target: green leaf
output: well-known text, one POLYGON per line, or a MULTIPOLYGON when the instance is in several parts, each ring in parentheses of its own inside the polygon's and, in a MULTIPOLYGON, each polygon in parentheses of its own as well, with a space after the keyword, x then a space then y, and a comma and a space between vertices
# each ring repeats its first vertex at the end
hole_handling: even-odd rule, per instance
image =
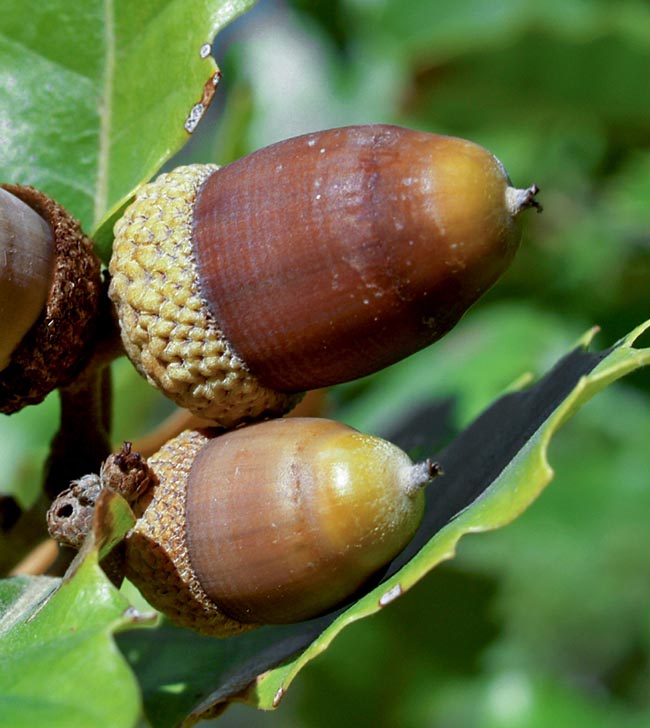
MULTIPOLYGON (((12 415, 0 415, 0 457, 5 465, 4 477, 0 483, 0 494, 13 495, 24 509, 31 507, 41 491, 42 467, 48 453, 48 443, 53 437, 56 431, 59 409, 58 396, 50 395, 39 405, 25 408, 19 412, 12 415)), ((0 532, 0 549, 6 534, 0 532)))
POLYGON ((650 533, 646 519, 650 508, 649 469, 650 399, 630 382, 624 382, 599 394, 565 428, 550 452, 557 475, 545 496, 510 527, 464 544, 457 563, 467 572, 499 583, 498 601, 490 610, 506 627, 490 653, 491 670, 525 669, 531 672, 545 671, 561 680, 580 674, 579 685, 599 684, 602 695, 635 709, 648 710, 648 662, 635 656, 647 655, 650 649, 648 609, 650 602, 650 533))
POLYGON ((125 502, 116 494, 106 493, 99 501, 94 535, 87 539, 85 545, 63 580, 44 577, 18 577, 0 582, 0 726, 11 728, 22 725, 70 728, 93 726, 111 728, 132 727, 140 714, 140 694, 132 673, 112 639, 113 631, 138 625, 144 621, 107 579, 98 564, 98 559, 132 526, 133 518, 125 502))
POLYGON ((110 250, 111 232, 101 226, 116 214, 139 184, 149 178, 190 138, 185 126, 192 112, 200 116, 199 102, 211 100, 217 69, 208 47, 217 32, 252 5, 255 0, 144 0, 134 3, 123 0, 53 1, 8 0, 3 5, 0 35, 0 181, 34 185, 59 201, 81 220, 85 230, 101 239, 100 251, 105 258, 110 250))
POLYGON ((300 670, 327 648, 348 625, 380 611, 411 588, 439 563, 452 558, 462 535, 500 528, 515 519, 534 501, 554 475, 546 457, 549 443, 560 426, 601 389, 631 372, 650 363, 650 349, 637 349, 632 345, 650 325, 648 321, 610 349, 592 354, 584 350, 593 336, 593 331, 534 386, 507 394, 485 411, 438 456, 446 474, 431 486, 425 519, 415 539, 390 567, 383 582, 355 604, 336 613, 300 625, 266 628, 221 642, 192 635, 165 625, 164 640, 152 633, 139 633, 133 641, 124 636, 122 644, 128 652, 143 686, 146 710, 152 725, 162 727, 178 723, 197 695, 205 696, 190 712, 183 725, 189 726, 203 718, 219 714, 232 700, 242 701, 261 709, 275 708, 300 670), (206 692, 208 683, 212 682, 212 691, 206 692))

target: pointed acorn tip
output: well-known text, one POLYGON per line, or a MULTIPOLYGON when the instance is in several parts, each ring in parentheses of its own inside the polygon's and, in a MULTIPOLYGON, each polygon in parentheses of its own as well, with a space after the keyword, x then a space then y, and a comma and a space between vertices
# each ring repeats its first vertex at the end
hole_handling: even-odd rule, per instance
POLYGON ((439 462, 433 461, 430 457, 422 462, 417 463, 412 466, 409 472, 408 482, 405 485, 406 492, 410 495, 414 495, 418 492, 435 478, 444 475, 442 467, 439 462))
POLYGON ((524 189, 519 189, 512 187, 506 187, 506 202, 508 210, 513 218, 517 216, 526 209, 534 206, 539 214, 543 211, 543 207, 536 198, 539 188, 535 183, 528 188, 524 189))

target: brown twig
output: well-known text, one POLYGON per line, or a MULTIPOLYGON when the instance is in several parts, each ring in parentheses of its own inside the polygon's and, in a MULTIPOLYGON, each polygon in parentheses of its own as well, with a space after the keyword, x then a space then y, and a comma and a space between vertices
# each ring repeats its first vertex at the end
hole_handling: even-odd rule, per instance
POLYGON ((29 553, 10 570, 9 576, 28 575, 41 575, 47 572, 55 563, 59 555, 59 547, 53 539, 46 539, 33 548, 29 553))
POLYGON ((110 436, 112 387, 109 364, 124 353, 116 324, 107 294, 105 292, 97 342, 91 358, 84 369, 71 384, 59 390, 61 405, 61 415, 59 431, 51 443, 50 454, 46 465, 45 492, 52 499, 74 480, 88 473, 98 472, 101 464, 112 451, 110 436))
POLYGON ((141 454, 143 458, 148 458, 159 450, 164 443, 176 436, 186 429, 197 429, 203 427, 215 426, 212 421, 200 418, 186 410, 180 408, 176 410, 164 420, 153 430, 146 435, 134 441, 132 445, 133 451, 141 454))
MULTIPOLYGON (((179 408, 169 416, 156 428, 146 435, 133 442, 132 448, 134 452, 140 453, 144 458, 148 458, 159 450, 166 442, 187 429, 198 429, 202 427, 213 427, 214 423, 210 420, 201 418, 184 409, 179 408)), ((287 416, 312 417, 324 416, 328 408, 327 389, 319 389, 307 393, 301 402, 287 416)))

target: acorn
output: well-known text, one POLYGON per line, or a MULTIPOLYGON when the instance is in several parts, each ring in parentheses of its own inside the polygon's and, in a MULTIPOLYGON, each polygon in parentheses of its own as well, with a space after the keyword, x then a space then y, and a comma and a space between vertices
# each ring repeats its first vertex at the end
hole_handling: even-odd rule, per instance
POLYGON ((54 389, 71 383, 84 366, 93 350, 101 293, 100 261, 94 253, 92 241, 84 234, 75 218, 60 205, 40 191, 28 186, 1 185, 0 193, 0 412, 10 414, 29 404, 36 404, 54 389))
POLYGON ((521 238, 520 212, 536 203, 537 187, 514 189, 502 164, 489 152, 473 142, 383 124, 333 129, 293 138, 257 151, 222 168, 210 164, 181 167, 142 187, 116 227, 110 292, 120 323, 124 347, 138 370, 179 405, 227 427, 262 416, 278 415, 293 407, 300 392, 356 379, 400 360, 443 336, 508 267, 521 238))
MULTIPOLYGON (((385 566, 405 547, 418 529, 424 510, 423 486, 440 472, 432 461, 415 464, 395 445, 333 421, 315 418, 285 418, 259 423, 216 435, 213 430, 187 431, 169 442, 148 461, 147 487, 130 500, 138 522, 126 537, 124 573, 141 591, 146 599, 174 622, 206 634, 224 637, 264 624, 293 623, 321 615, 344 604, 377 581, 385 566)), ((50 509, 49 526, 53 537, 79 547, 79 538, 71 534, 80 522, 89 523, 78 483, 76 492, 63 493, 50 509)), ((102 472, 102 485, 124 491, 114 465, 107 464, 102 472)), ((96 499, 96 480, 89 491, 91 501, 96 499)), ((125 479, 131 471, 123 467, 125 479)), ((131 477, 132 486, 141 479, 131 477)))

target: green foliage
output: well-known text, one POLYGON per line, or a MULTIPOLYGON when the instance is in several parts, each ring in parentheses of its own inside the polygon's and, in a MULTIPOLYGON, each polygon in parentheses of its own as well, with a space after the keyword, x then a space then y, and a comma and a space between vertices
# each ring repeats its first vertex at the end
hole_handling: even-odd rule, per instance
MULTIPOLYGON (((646 373, 607 387, 552 439, 560 423, 600 387, 646 363, 649 351, 632 349, 633 334, 601 358, 573 353, 589 368, 575 372, 565 361, 542 378, 588 327, 601 325, 600 341, 613 342, 648 317, 650 160, 646 69, 650 61, 650 14, 644 1, 558 0, 543 4, 529 0, 409 0, 313 2, 293 1, 288 8, 265 1, 216 41, 215 54, 225 75, 216 97, 226 101, 218 116, 207 118, 176 161, 227 161, 252 149, 298 133, 347 123, 390 122, 472 138, 497 153, 518 185, 539 183, 545 214, 528 218, 524 242, 511 271, 444 341, 395 367, 332 392, 331 414, 369 432, 390 436, 419 454, 460 455, 429 498, 429 513, 445 512, 444 493, 459 493, 461 514, 448 523, 427 521, 416 558, 393 566, 388 581, 341 614, 309 625, 261 630, 222 643, 162 624, 156 630, 139 630, 129 604, 148 610, 128 585, 118 594, 102 575, 93 548, 33 621, 25 622, 55 585, 51 580, 18 578, 0 582, 0 724, 136 726, 142 700, 149 725, 168 726, 236 697, 268 709, 302 670, 275 716, 234 706, 220 720, 225 725, 394 726, 644 726, 650 709, 650 575, 649 498, 650 385, 646 373), (486 432, 495 438, 517 430, 508 402, 517 401, 528 430, 515 450, 471 438, 476 429, 463 430, 506 390, 511 398, 495 402, 486 432), (466 489, 478 446, 479 462, 496 460, 504 466, 494 478, 480 477, 477 492, 466 489), (462 540, 453 561, 429 570, 454 554, 460 535, 513 521, 509 527, 462 540), (386 609, 378 609, 378 598, 398 582, 405 593, 386 609), (543 392, 542 400, 522 400, 531 392, 543 392), (131 669, 114 647, 114 633, 131 669), (564 382, 558 391, 545 389, 549 382, 564 382)), ((70 207, 98 237, 104 257, 111 246, 108 219, 189 138, 182 125, 216 67, 197 50, 253 2, 21 3, 5 3, 0 39, 0 180, 34 183, 70 207)), ((51 397, 44 404, 0 421, 0 451, 6 464, 0 490, 29 505, 38 498, 39 470, 58 412, 51 397)), ((136 438, 160 420, 171 408, 122 361, 115 366, 116 440, 136 438)))
POLYGON ((252 0, 225 3, 196 0, 144 0, 135 4, 126 0, 77 2, 65 0, 44 3, 9 0, 3 5, 3 25, 0 35, 0 65, 4 81, 0 86, 0 143, 3 148, 0 179, 32 184, 58 200, 79 218, 87 231, 100 239, 105 257, 110 250, 110 233, 101 226, 121 208, 138 185, 156 173, 164 162, 188 140, 185 122, 193 106, 199 103, 217 68, 209 51, 204 57, 200 51, 225 24, 252 5, 252 0))
MULTIPOLYGON (((139 678, 149 724, 161 728, 174 725, 188 714, 187 726, 204 716, 218 714, 234 697, 266 710, 276 707, 299 672, 326 649, 346 627, 389 606, 416 585, 432 568, 453 557, 462 535, 500 528, 518 517, 549 483, 553 473, 547 461, 548 444, 560 425, 595 394, 629 372, 650 363, 650 349, 633 349, 633 344, 642 332, 641 327, 608 352, 588 354, 576 348, 534 386, 513 392, 500 399, 438 455, 447 474, 430 488, 425 520, 415 540, 391 566, 383 582, 348 608, 305 624, 260 630, 224 641, 202 638, 168 626, 155 632, 124 636, 120 641, 139 678)), ((96 562, 133 524, 127 505, 117 496, 104 493, 106 505, 97 508, 93 538, 88 540, 63 582, 42 609, 38 608, 53 585, 42 577, 6 581, 3 587, 4 623, 0 668, 0 686, 10 700, 9 720, 28 715, 34 722, 49 714, 55 724, 82 725, 98 712, 110 715, 111 725, 131 725, 137 704, 135 683, 108 637, 113 632, 138 625, 139 619, 127 600, 108 584, 96 562), (112 692, 102 691, 102 699, 89 706, 81 676, 119 688, 112 692)))
POLYGON ((134 522, 124 501, 118 496, 107 496, 105 524, 101 532, 86 540, 83 550, 63 581, 46 577, 17 577, 0 583, 0 713, 2 725, 45 725, 69 728, 93 725, 110 727, 133 725, 140 712, 140 700, 137 685, 124 659, 117 649, 112 636, 115 631, 138 624, 138 616, 123 596, 113 588, 98 565, 98 559, 106 542, 113 544, 127 532, 134 522))

